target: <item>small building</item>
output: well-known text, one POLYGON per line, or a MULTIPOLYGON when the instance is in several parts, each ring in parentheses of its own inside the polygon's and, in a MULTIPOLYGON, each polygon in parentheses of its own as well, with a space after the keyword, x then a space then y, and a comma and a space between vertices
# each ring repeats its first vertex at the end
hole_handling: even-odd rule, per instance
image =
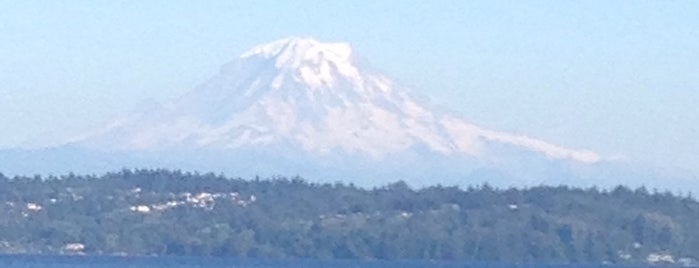
POLYGON ((672 255, 664 253, 652 253, 648 255, 647 259, 646 259, 648 263, 655 264, 664 264, 662 263, 669 264, 674 264, 675 262, 674 258, 672 255))
POLYGON ((139 205, 137 206, 131 206, 130 209, 132 211, 142 213, 149 213, 151 210, 149 206, 143 205, 139 205))
POLYGON ((26 207, 27 207, 28 210, 33 211, 39 211, 43 209, 44 208, 40 205, 35 203, 27 203, 26 207))
POLYGON ((63 248, 65 251, 77 253, 75 252, 81 252, 85 250, 85 245, 81 243, 68 243, 70 244, 66 244, 63 248))

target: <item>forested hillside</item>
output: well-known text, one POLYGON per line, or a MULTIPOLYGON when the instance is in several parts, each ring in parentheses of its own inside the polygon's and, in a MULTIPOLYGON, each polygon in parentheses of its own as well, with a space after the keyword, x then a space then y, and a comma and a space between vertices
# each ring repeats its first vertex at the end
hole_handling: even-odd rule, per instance
POLYGON ((657 263, 693 264, 699 256, 699 205, 688 193, 682 196, 645 189, 629 189, 622 187, 608 190, 559 187, 537 187, 526 189, 495 189, 485 184, 466 189, 438 186, 415 190, 400 182, 373 189, 364 189, 345 184, 317 184, 298 179, 279 178, 246 180, 229 178, 212 174, 197 174, 163 170, 125 170, 100 176, 23 177, 9 178, 0 175, 0 252, 7 254, 98 254, 121 255, 199 255, 284 258, 447 259, 525 263, 657 263))

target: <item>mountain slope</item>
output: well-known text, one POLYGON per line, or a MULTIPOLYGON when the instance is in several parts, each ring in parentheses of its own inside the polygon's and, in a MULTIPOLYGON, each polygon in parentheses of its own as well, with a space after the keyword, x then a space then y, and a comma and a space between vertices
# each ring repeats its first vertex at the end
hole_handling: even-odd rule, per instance
POLYGON ((535 139, 482 128, 454 115, 434 112, 409 95, 408 91, 380 73, 369 72, 357 65, 352 47, 344 43, 324 43, 308 38, 287 38, 253 48, 232 62, 224 65, 219 73, 200 86, 169 103, 123 117, 100 129, 77 138, 72 142, 80 146, 104 151, 117 150, 121 151, 201 149, 229 151, 254 148, 287 148, 282 150, 296 150, 316 156, 328 156, 339 153, 376 160, 417 150, 442 156, 466 156, 483 161, 498 161, 500 156, 492 154, 491 144, 510 146, 537 153, 547 158, 566 160, 587 164, 597 163, 601 158, 593 152, 566 148, 535 139))

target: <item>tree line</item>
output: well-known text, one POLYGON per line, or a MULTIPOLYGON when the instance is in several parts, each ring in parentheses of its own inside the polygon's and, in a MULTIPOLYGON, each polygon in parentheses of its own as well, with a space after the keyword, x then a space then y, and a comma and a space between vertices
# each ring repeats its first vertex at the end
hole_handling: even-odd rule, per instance
POLYGON ((239 179, 210 173, 204 174, 157 169, 152 170, 127 170, 99 175, 79 175, 19 177, 10 178, 0 175, 0 253, 11 254, 170 255, 222 256, 275 258, 368 259, 431 259, 525 263, 643 263, 658 259, 662 262, 694 261, 699 255, 699 203, 689 195, 684 196, 642 188, 632 189, 621 186, 611 189, 557 187, 545 186, 526 188, 497 189, 486 184, 464 188, 437 185, 415 190, 402 181, 368 190, 345 183, 312 183, 299 178, 239 179))

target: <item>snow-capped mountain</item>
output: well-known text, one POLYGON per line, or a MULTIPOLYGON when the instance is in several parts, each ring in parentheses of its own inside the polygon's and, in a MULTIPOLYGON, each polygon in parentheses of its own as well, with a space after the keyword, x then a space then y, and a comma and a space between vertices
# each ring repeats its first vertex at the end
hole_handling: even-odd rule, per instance
POLYGON ((357 64, 355 53, 350 45, 345 43, 325 43, 309 38, 288 38, 255 47, 221 68, 220 72, 200 86, 164 105, 154 105, 123 117, 71 141, 75 145, 103 151, 122 151, 201 150, 230 152, 254 150, 258 148, 277 148, 277 152, 292 151, 317 157, 361 158, 365 161, 378 161, 408 153, 421 154, 432 154, 442 157, 461 157, 484 162, 497 162, 509 156, 497 152, 497 148, 506 147, 511 151, 522 151, 548 159, 590 164, 600 161, 600 156, 591 151, 568 148, 532 138, 479 127, 453 114, 437 112, 411 96, 408 91, 381 73, 367 71, 357 64))
POLYGON ((500 186, 530 186, 538 184, 611 187, 619 184, 699 191, 699 184, 693 176, 673 175, 640 165, 608 160, 591 151, 568 148, 530 137, 480 127, 453 113, 443 112, 411 96, 411 92, 384 75, 358 64, 352 47, 344 43, 325 43, 309 38, 287 38, 252 48, 221 68, 220 72, 198 87, 164 104, 149 102, 129 113, 59 145, 41 149, 0 150, 0 171, 7 175, 86 173, 102 173, 124 168, 166 168, 205 172, 221 172, 242 178, 298 175, 313 181, 330 182, 343 181, 371 187, 401 180, 415 186, 442 184, 464 186, 486 182, 500 186))

